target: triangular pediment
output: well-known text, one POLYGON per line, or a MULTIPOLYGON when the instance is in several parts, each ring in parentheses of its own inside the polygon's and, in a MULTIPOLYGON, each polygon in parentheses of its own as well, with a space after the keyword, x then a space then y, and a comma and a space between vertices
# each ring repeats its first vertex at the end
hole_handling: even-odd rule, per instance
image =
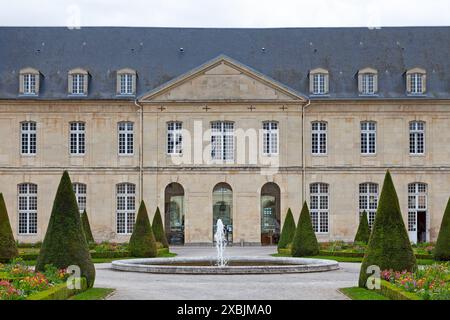
POLYGON ((207 101, 277 101, 281 102, 292 101, 306 101, 305 97, 294 90, 226 56, 219 56, 219 57, 171 81, 143 95, 139 100, 143 102, 166 102, 207 101))

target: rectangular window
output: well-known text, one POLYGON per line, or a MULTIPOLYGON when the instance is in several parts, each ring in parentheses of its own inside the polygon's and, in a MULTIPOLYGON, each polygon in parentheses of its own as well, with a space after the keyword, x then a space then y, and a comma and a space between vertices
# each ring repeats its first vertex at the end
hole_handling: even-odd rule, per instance
POLYGON ((132 234, 135 221, 135 185, 129 183, 117 184, 117 234, 132 234))
POLYGON ((80 214, 86 209, 86 188, 87 190, 86 184, 78 183, 74 183, 73 186, 73 188, 77 201, 80 214))
POLYGON ((134 151, 134 134, 133 123, 131 122, 121 122, 118 124, 118 128, 119 134, 118 133, 119 142, 118 140, 119 155, 133 155, 134 151))
POLYGON ((410 139, 410 154, 424 154, 425 148, 424 150, 425 145, 424 140, 425 142, 425 123, 420 121, 413 121, 409 123, 410 139))
POLYGON ((121 74, 120 77, 120 94, 125 94, 123 95, 129 94, 133 94, 133 74, 121 74))
POLYGON ((375 154, 376 152, 376 123, 374 122, 361 122, 361 153, 364 154, 375 154))
POLYGON ((23 93, 25 94, 29 94, 33 95, 36 94, 36 75, 34 74, 24 74, 23 77, 23 93))
POLYGON ((318 155, 327 153, 327 123, 325 122, 313 122, 312 125, 312 154, 318 154, 318 155))
POLYGON ((424 183, 412 183, 408 185, 408 231, 416 231, 417 225, 417 211, 427 211, 427 185, 424 183))
POLYGON ((81 155, 85 154, 85 123, 83 122, 74 122, 70 123, 70 153, 73 155, 81 155))
POLYGON ((371 229, 374 222, 378 203, 378 184, 372 183, 363 183, 359 185, 359 211, 361 216, 364 211, 367 213, 369 226, 371 229))
POLYGON ((36 123, 34 122, 22 122, 21 125, 21 154, 26 155, 35 155, 36 153, 36 123))
POLYGON ((234 122, 228 122, 218 121, 211 123, 211 156, 213 160, 234 160, 234 122))
POLYGON ((263 153, 267 155, 276 154, 278 154, 278 123, 276 122, 264 122, 263 125, 263 153))
POLYGON ((414 73, 410 75, 410 82, 411 80, 410 86, 411 90, 411 94, 421 94, 423 93, 422 78, 422 74, 418 73, 414 73))
POLYGON ((72 77, 72 94, 83 95, 85 94, 84 89, 85 74, 73 74, 72 77))
POLYGON ((182 123, 180 122, 168 122, 167 125, 167 153, 170 154, 182 154, 182 123))
POLYGON ((325 74, 314 74, 313 77, 313 93, 316 94, 324 94, 325 92, 325 74))
POLYGON ((370 95, 375 93, 374 86, 374 79, 375 75, 371 73, 367 73, 362 75, 362 93, 365 94, 370 95))
POLYGON ((37 184, 20 184, 18 187, 18 211, 19 217, 18 232, 23 235, 30 234, 37 234, 37 184))
POLYGON ((323 183, 315 183, 310 185, 310 199, 311 213, 311 217, 313 228, 316 233, 329 233, 329 204, 328 185, 323 183))

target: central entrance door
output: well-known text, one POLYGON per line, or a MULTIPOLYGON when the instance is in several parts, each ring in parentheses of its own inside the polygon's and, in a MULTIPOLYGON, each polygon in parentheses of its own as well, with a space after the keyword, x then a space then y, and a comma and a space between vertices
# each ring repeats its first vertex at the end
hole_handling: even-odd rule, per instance
POLYGON ((214 187, 213 192, 213 242, 214 240, 214 235, 216 231, 217 220, 220 219, 222 220, 224 227, 225 236, 228 243, 232 243, 233 239, 233 196, 231 186, 226 183, 219 183, 214 187))
POLYGON ((268 245, 277 244, 280 236, 280 189, 277 184, 270 182, 264 185, 261 190, 261 245, 268 245))
POLYGON ((182 186, 178 183, 170 183, 165 190, 165 220, 164 218, 166 235, 169 244, 184 244, 184 190, 182 186))

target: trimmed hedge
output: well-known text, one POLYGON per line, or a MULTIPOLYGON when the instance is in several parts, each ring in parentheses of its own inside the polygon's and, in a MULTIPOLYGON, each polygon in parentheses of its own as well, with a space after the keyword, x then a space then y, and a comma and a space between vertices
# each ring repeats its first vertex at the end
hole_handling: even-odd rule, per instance
POLYGON ((301 212, 292 244, 292 256, 297 257, 319 255, 319 245, 315 233, 313 229, 308 207, 306 201, 305 201, 301 212))
POLYGON ((93 243, 95 242, 90 226, 90 225, 86 210, 84 210, 81 216, 81 218, 82 226, 85 237, 88 244, 93 243))
POLYGON ((152 228, 155 238, 156 241, 161 243, 162 244, 164 248, 169 248, 168 240, 167 239, 164 228, 160 212, 159 207, 157 207, 153 220, 152 224, 152 228))
POLYGON ((15 240, 13 234, 8 215, 7 210, 2 193, 0 193, 0 262, 8 262, 18 256, 18 252, 15 240))
POLYGON ((136 220, 133 232, 130 239, 129 246, 129 250, 132 256, 137 257, 157 257, 157 250, 156 243, 153 231, 148 216, 146 207, 144 202, 142 199, 136 220))
POLYGON ((295 233, 296 229, 295 220, 294 220, 292 212, 290 208, 288 208, 288 209, 282 229, 282 230, 278 244, 278 248, 280 249, 287 248, 288 245, 292 243, 295 233))
POLYGON ((53 287, 47 290, 42 291, 29 296, 26 300, 66 300, 72 296, 87 290, 88 286, 85 278, 81 278, 81 289, 71 289, 67 288, 67 284, 63 283, 53 287))
POLYGON ((378 292, 392 300, 423 300, 417 294, 410 292, 405 291, 387 281, 383 280, 381 280, 381 289, 376 291, 378 292))
POLYGON ((440 261, 450 261, 450 197, 449 199, 442 220, 434 252, 434 259, 440 261))
POLYGON ((369 240, 370 236, 370 229, 367 217, 367 212, 363 210, 362 216, 361 216, 357 232, 355 237, 354 242, 361 242, 367 244, 369 240))

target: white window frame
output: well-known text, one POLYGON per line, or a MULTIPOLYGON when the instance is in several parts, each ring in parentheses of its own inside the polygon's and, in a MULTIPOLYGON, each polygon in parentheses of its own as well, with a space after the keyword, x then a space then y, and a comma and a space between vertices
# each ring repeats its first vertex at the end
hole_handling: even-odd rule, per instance
POLYGON ((28 73, 24 74, 23 75, 23 94, 26 95, 36 95, 36 74, 28 73))
POLYGON ((228 162, 234 160, 234 122, 228 121, 215 121, 211 123, 211 159, 214 160, 226 161, 228 162))
POLYGON ((72 77, 72 92, 70 92, 74 95, 85 95, 86 93, 84 89, 85 88, 85 84, 84 82, 86 81, 85 76, 85 74, 79 73, 75 73, 71 75, 72 77))
POLYGON ((373 73, 363 73, 361 79, 362 83, 361 84, 361 89, 363 95, 374 95, 375 93, 375 78, 377 76, 373 73))
POLYGON ((410 94, 423 94, 423 74, 421 73, 416 73, 411 73, 410 76, 410 94))
POLYGON ((70 130, 69 139, 69 151, 71 155, 85 155, 86 149, 86 126, 85 122, 70 122, 69 125, 70 130))
POLYGON ((328 140, 327 135, 328 123, 324 121, 315 121, 311 122, 311 153, 314 155, 327 155, 327 146, 328 140))
POLYGON ((276 121, 264 121, 263 124, 263 154, 266 155, 278 155, 279 151, 279 123, 276 121))
POLYGON ((21 131, 21 136, 20 149, 21 155, 25 155, 27 156, 32 155, 32 156, 36 155, 37 151, 37 123, 33 121, 25 121, 20 123, 21 131))
POLYGON ((131 73, 123 73, 119 75, 120 83, 120 94, 123 95, 134 95, 133 88, 133 79, 134 75, 131 73))
POLYGON ((37 234, 37 221, 38 217, 37 208, 37 185, 30 183, 23 183, 18 185, 18 235, 33 235, 37 234))
POLYGON ((372 228, 375 218, 378 205, 379 192, 379 188, 378 184, 374 183, 363 183, 359 184, 359 217, 362 217, 363 212, 367 212, 369 227, 372 228))
POLYGON ((130 121, 122 121, 118 123, 118 154, 121 156, 130 156, 134 155, 134 123, 130 121))
POLYGON ((117 234, 126 235, 132 234, 136 217, 136 193, 135 195, 136 188, 135 184, 129 183, 121 183, 116 185, 116 228, 117 234))
POLYGON ((73 188, 76 198, 80 214, 82 214, 85 209, 86 211, 87 195, 87 185, 83 183, 73 183, 73 188))
POLYGON ((361 136, 360 143, 360 151, 362 155, 375 155, 377 148, 376 149, 377 141, 377 125, 375 121, 362 121, 360 124, 360 131, 361 129, 360 138, 361 136))
POLYGON ((409 151, 410 155, 425 155, 425 149, 426 125, 425 121, 410 121, 409 124, 409 151))
POLYGON ((325 234, 329 233, 330 228, 329 209, 329 185, 325 183, 311 183, 310 186, 310 195, 311 219, 315 233, 320 234, 325 234))
POLYGON ((407 224, 408 232, 417 232, 417 211, 428 211, 428 186, 426 183, 418 182, 408 184, 408 222, 407 224))
POLYGON ((325 80, 326 82, 326 74, 324 73, 316 73, 314 74, 313 75, 313 94, 322 95, 326 93, 325 86, 326 88, 325 80))
POLYGON ((171 122, 167 122, 167 149, 166 151, 168 155, 181 155, 183 152, 183 136, 182 132, 183 128, 182 122, 178 121, 169 121, 171 122))

